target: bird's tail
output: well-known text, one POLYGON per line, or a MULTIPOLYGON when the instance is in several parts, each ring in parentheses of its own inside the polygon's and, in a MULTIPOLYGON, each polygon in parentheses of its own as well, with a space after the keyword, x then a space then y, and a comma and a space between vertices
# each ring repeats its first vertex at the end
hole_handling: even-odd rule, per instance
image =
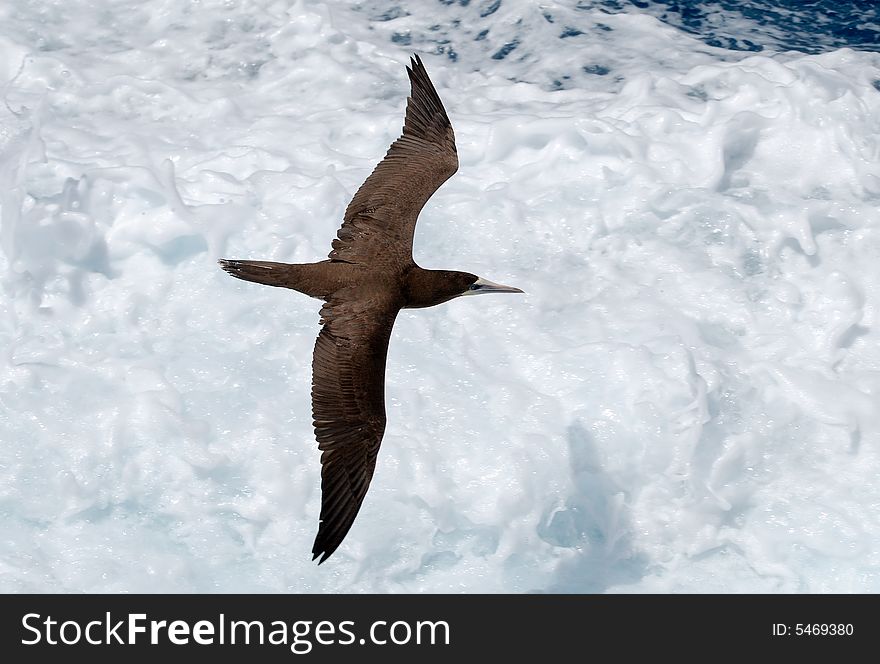
POLYGON ((267 285, 283 287, 291 287, 291 282, 295 281, 294 268, 299 266, 289 264, 265 261, 239 260, 232 260, 222 259, 217 262, 229 274, 240 279, 267 285))
POLYGON ((289 288, 320 299, 325 299, 341 286, 340 277, 345 276, 340 273, 343 268, 328 270, 326 266, 331 265, 330 261, 305 264, 292 264, 264 261, 220 259, 218 262, 225 271, 238 279, 272 286, 289 288))

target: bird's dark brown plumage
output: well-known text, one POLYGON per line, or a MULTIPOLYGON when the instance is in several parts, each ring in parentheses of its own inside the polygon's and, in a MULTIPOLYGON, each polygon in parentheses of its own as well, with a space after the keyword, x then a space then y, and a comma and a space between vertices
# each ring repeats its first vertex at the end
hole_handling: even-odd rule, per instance
POLYGON ((393 325, 399 309, 432 306, 458 296, 479 292, 522 292, 461 272, 422 269, 413 262, 412 246, 417 216, 428 199, 459 168, 453 131, 443 105, 420 59, 415 55, 408 70, 411 86, 403 131, 349 203, 327 261, 296 265, 264 261, 220 260, 221 266, 231 275, 244 280, 297 290, 326 301, 320 312, 322 328, 313 350, 312 411, 322 466, 322 502, 319 528, 312 553, 322 563, 336 550, 351 527, 363 501, 372 478, 386 423, 384 393, 386 356, 393 325))
POLYGON ((386 155, 359 189, 345 211, 344 222, 332 244, 329 259, 376 264, 397 264, 411 260, 412 244, 418 214, 426 202, 441 185, 458 170, 458 160, 453 130, 437 93, 417 55, 408 70, 412 90, 408 100, 402 135, 392 144, 386 155))
POLYGON ((316 436, 321 453, 322 473, 322 502, 319 531, 313 547, 314 557, 322 556, 321 562, 334 552, 350 528, 359 510, 372 477, 386 422, 384 399, 385 362, 389 341, 399 304, 391 300, 333 297, 321 310, 322 329, 316 342, 313 356, 312 409, 316 436))

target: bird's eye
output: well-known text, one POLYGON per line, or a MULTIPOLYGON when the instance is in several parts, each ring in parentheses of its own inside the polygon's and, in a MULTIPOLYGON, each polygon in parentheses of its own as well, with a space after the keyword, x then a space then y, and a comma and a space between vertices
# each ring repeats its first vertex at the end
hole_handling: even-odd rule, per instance
POLYGON ((469 290, 473 291, 478 289, 479 287, 475 282, 468 287, 468 291, 469 290))

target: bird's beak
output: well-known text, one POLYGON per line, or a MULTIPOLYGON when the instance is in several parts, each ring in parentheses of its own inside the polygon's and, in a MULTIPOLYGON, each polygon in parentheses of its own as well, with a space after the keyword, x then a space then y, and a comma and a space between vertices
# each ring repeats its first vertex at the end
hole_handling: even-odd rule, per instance
POLYGON ((492 282, 482 278, 478 278, 469 288, 466 294, 497 293, 525 293, 521 289, 492 282))

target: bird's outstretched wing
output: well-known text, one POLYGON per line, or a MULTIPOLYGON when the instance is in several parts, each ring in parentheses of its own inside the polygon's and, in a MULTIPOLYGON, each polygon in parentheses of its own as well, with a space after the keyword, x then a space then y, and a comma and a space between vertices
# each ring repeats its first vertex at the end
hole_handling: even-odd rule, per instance
POLYGON ((428 199, 459 168, 453 130, 441 101, 419 57, 415 56, 407 69, 411 83, 411 94, 408 99, 402 135, 392 144, 386 155, 359 189, 346 209, 344 222, 332 244, 330 259, 357 263, 368 262, 374 266, 385 261, 397 264, 411 259, 413 237, 418 214, 428 199))
POLYGON ((322 455, 322 501, 319 530, 313 548, 313 555, 321 564, 336 550, 348 532, 360 508, 373 475, 377 455, 385 427, 384 380, 387 350, 392 329, 399 307, 388 301, 333 296, 321 309, 322 329, 316 342, 313 359, 312 404, 315 432, 322 455))

